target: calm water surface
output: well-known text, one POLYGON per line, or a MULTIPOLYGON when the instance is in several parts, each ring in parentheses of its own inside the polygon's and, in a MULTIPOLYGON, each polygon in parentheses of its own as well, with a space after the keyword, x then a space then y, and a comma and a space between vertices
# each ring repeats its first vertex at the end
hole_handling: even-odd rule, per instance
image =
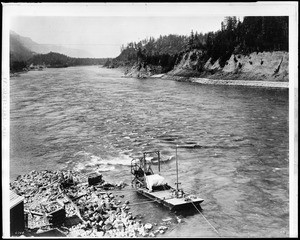
MULTIPOLYGON (((74 169, 84 172, 95 170, 102 171, 105 180, 118 182, 122 179, 129 184, 131 180, 130 169, 130 160, 140 155, 144 151, 159 149, 165 158, 175 155, 175 146, 178 145, 179 177, 182 187, 186 190, 194 193, 205 199, 202 205, 204 217, 217 229, 218 235, 199 213, 171 212, 154 203, 141 205, 132 208, 132 212, 141 212, 145 221, 161 224, 163 218, 172 217, 172 223, 165 237, 287 237, 289 225, 288 166, 288 90, 272 90, 242 87, 202 85, 157 79, 146 79, 122 78, 122 71, 91 66, 60 69, 46 69, 42 71, 33 71, 11 79, 11 110, 10 114, 11 147, 10 164, 11 180, 33 169, 39 170, 74 169), (179 225, 176 221, 176 215, 184 220, 179 225)), ((176 162, 172 160, 162 165, 162 173, 171 185, 176 181, 176 162)), ((128 195, 132 202, 145 201, 128 187, 128 195)))

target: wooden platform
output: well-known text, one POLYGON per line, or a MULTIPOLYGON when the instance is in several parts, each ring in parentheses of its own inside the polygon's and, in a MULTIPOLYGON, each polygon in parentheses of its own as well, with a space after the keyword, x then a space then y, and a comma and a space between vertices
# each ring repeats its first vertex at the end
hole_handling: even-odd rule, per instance
POLYGON ((171 190, 166 190, 150 192, 149 193, 148 189, 139 188, 138 187, 137 192, 150 199, 155 200, 159 203, 160 203, 167 207, 171 210, 175 210, 185 208, 195 207, 193 205, 197 206, 198 205, 204 201, 205 200, 197 197, 195 198, 191 198, 186 201, 184 197, 178 198, 177 198, 173 195, 171 190))

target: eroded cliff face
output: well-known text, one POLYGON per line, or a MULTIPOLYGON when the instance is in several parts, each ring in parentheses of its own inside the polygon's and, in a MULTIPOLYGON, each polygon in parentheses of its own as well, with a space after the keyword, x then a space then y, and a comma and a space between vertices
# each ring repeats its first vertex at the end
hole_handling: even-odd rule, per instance
POLYGON ((276 51, 278 52, 268 52, 252 53, 249 55, 232 55, 225 65, 222 71, 224 75, 236 75, 234 79, 241 77, 244 79, 255 80, 280 81, 288 81, 289 77, 288 69, 289 65, 288 63, 289 57, 288 52, 276 51))
POLYGON ((176 65, 172 71, 168 72, 168 75, 174 76, 193 77, 204 77, 212 79, 229 79, 252 80, 275 81, 288 81, 289 77, 288 68, 288 63, 289 57, 288 52, 281 51, 252 53, 248 55, 236 54, 231 55, 230 59, 226 61, 224 67, 220 66, 219 59, 213 62, 211 58, 204 63, 203 58, 203 52, 198 50, 194 50, 184 54, 180 62, 176 65))
POLYGON ((187 77, 195 77, 199 76, 202 72, 208 70, 205 67, 206 64, 203 59, 204 53, 203 51, 199 50, 193 50, 184 54, 182 58, 178 64, 176 65, 172 71, 168 72, 168 75, 178 76, 187 77))
MULTIPOLYGON (((288 52, 281 51, 252 53, 248 55, 234 54, 226 61, 224 66, 220 66, 220 60, 212 61, 211 57, 208 61, 203 60, 206 58, 203 51, 199 50, 192 50, 184 54, 178 64, 170 71, 165 75, 172 77, 183 77, 187 78, 194 77, 213 79, 236 80, 249 80, 272 81, 278 81, 289 82, 289 56, 288 52)), ((138 62, 125 71, 125 76, 129 77, 146 78, 156 74, 162 73, 162 69, 161 66, 146 65, 141 62, 138 62)))
POLYGON ((125 70, 125 75, 126 77, 145 78, 149 77, 155 74, 159 74, 162 72, 162 68, 161 66, 147 65, 140 63, 135 63, 130 69, 130 67, 125 70))

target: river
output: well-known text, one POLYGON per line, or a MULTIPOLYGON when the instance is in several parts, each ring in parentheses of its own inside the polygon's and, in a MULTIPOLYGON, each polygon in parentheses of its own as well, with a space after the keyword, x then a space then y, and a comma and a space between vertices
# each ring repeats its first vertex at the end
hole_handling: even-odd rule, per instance
MULTIPOLYGON (((164 218, 172 217, 172 224, 164 236, 169 237, 287 237, 289 233, 289 150, 288 90, 281 90, 232 86, 217 86, 158 79, 145 79, 123 78, 121 70, 104 68, 96 66, 88 66, 32 71, 10 79, 10 180, 14 179, 20 174, 35 170, 75 169, 84 173, 96 170, 101 171, 104 179, 117 182, 123 180, 129 184, 131 180, 130 169, 131 159, 141 155, 143 151, 160 150, 164 158, 174 156, 178 144, 179 178, 182 188, 196 194, 204 199, 202 213, 171 212, 154 203, 138 205, 131 211, 142 212, 145 221, 160 223, 164 218), (182 219, 182 223, 177 223, 176 216, 182 219)), ((174 159, 162 164, 161 173, 173 187, 176 180, 176 166, 174 159)), ((144 200, 128 187, 128 192, 133 202, 144 200)))

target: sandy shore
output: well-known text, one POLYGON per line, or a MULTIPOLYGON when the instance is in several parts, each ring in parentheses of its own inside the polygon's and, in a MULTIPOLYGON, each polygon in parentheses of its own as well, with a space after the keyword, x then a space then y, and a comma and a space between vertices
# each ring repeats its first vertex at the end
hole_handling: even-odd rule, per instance
POLYGON ((195 78, 191 77, 191 78, 176 76, 172 76, 165 74, 155 74, 157 75, 152 75, 151 78, 159 78, 169 80, 184 81, 202 84, 219 85, 230 85, 239 86, 260 87, 273 88, 288 89, 289 87, 289 82, 284 82, 264 81, 244 80, 219 80, 204 78, 195 78))

